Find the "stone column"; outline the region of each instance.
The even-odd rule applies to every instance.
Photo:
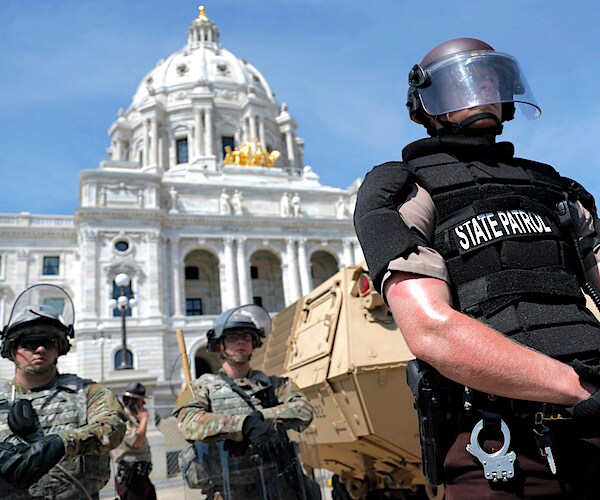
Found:
[[[205,109],[205,125],[206,129],[204,150],[206,156],[214,156],[213,147],[213,136],[212,113],[212,109]]]
[[[158,121],[155,116],[151,118],[151,135],[152,133],[151,142],[151,152],[150,154],[151,162],[154,166],[158,166]]]
[[[313,288],[313,283],[307,258],[306,249],[306,238],[298,238],[298,266],[300,275],[301,293],[303,296],[310,292]]]
[[[343,266],[349,266],[353,264],[353,257],[354,259],[352,244],[352,240],[347,238],[342,241],[343,249],[343,256],[342,258]]]
[[[150,477],[153,481],[168,479],[167,454],[165,443],[165,437],[155,425],[155,414],[153,407],[155,403],[154,396],[147,396],[148,416],[147,439],[152,451],[152,471]]]
[[[202,121],[202,108],[194,110],[195,145],[194,150],[194,156],[203,156],[202,147],[202,138],[203,134]]]
[[[226,291],[226,301],[227,307],[224,307],[224,309],[230,308],[239,305],[239,299],[236,275],[236,265],[233,248],[234,239],[230,237],[223,238],[224,251]]]
[[[118,161],[122,161],[123,157],[122,159],[123,153],[122,154],[123,146],[123,142],[120,138],[115,141],[115,151],[113,159]]]
[[[257,137],[256,120],[256,119],[255,115],[251,114],[249,116],[249,122],[250,128],[249,126],[250,140],[251,140]]]
[[[265,129],[264,120],[262,116],[257,116],[259,124],[258,129],[259,127],[259,138],[260,142],[265,148],[267,147],[266,143],[265,134]]]
[[[188,162],[186,163],[191,163],[194,148],[193,139],[194,141],[193,134],[193,130],[190,128],[188,128],[187,136],[188,154]]]
[[[288,160],[290,168],[295,168],[296,164],[295,158],[294,141],[293,135],[291,131],[287,131],[285,134],[287,152]]]
[[[237,267],[239,286],[240,305],[248,304],[252,302],[251,280],[250,276],[249,267],[246,257],[245,245],[247,239],[244,237],[237,237]]]
[[[159,150],[158,154],[159,162],[158,168],[159,166],[160,171],[164,171],[165,170],[165,156],[167,145],[166,138],[163,133],[159,140]],[[168,168],[167,164],[166,168]]]
[[[83,228],[80,233],[81,239],[81,266],[82,276],[81,289],[82,293],[81,298],[81,305],[82,309],[81,320],[92,320],[96,321],[98,314],[97,300],[100,289],[98,281],[98,274],[99,270],[98,261],[98,231],[91,228]],[[110,298],[107,295],[103,297],[106,301]]]
[[[298,274],[298,267],[295,249],[295,239],[289,237],[286,241],[286,260],[287,278],[286,280],[289,286],[289,290],[288,301],[286,306],[297,300],[300,296],[300,292]]]
[[[149,161],[149,124],[148,119],[144,120],[143,141],[143,157],[142,166],[148,165]]]
[[[171,134],[169,136],[169,168],[171,168],[176,165],[177,161],[176,150],[177,146],[175,137]]]
[[[176,238],[170,238],[170,252],[172,276],[173,282],[172,281],[173,313],[174,316],[184,316],[185,313],[183,307],[183,288],[182,271],[183,263],[180,256],[179,240]]]
[[[155,317],[160,318],[165,311],[163,309],[163,301],[161,295],[161,281],[159,271],[161,267],[161,258],[159,245],[160,243],[160,233],[157,229],[149,232],[145,233],[144,237],[146,245],[146,255],[147,261],[146,274],[147,280],[145,288],[145,296],[140,302],[141,309],[140,312],[140,317],[151,318]]]

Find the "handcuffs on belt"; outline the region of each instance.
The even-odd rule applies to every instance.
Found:
[[[484,412],[484,417],[475,424],[470,437],[470,443],[466,445],[466,450],[477,458],[483,466],[485,478],[493,482],[506,481],[514,477],[514,465],[517,457],[514,451],[508,451],[510,444],[510,432],[507,424],[500,417],[499,413]],[[544,424],[544,420],[565,420],[569,418],[557,412],[536,411],[534,415],[534,421],[533,430],[541,456],[546,458],[552,474],[556,474],[556,466],[552,450],[552,440],[549,427]],[[491,422],[498,427],[503,436],[503,445],[497,452],[487,453],[481,446],[479,442],[479,433]],[[465,395],[464,408],[468,413],[473,409],[472,398],[472,392],[470,388],[465,387]],[[496,397],[489,394],[490,401],[495,401]]]

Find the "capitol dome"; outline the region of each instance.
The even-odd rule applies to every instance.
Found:
[[[199,16],[189,25],[186,45],[157,64],[141,81],[127,110],[120,110],[119,117],[108,130],[112,140],[108,153],[113,162],[135,162],[142,171],[172,175],[189,175],[193,171],[218,172],[227,164],[274,167],[290,175],[301,175],[303,167],[303,141],[295,135],[297,125],[288,112],[285,104],[279,105],[266,79],[256,68],[243,59],[237,57],[221,45],[217,27],[201,6]]]

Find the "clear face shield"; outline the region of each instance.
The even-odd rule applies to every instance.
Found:
[[[15,301],[5,330],[9,330],[20,324],[38,319],[44,318],[57,321],[64,325],[66,329],[74,323],[74,307],[71,299],[67,293],[61,288],[57,286],[48,284],[41,284],[30,287],[21,293]]]
[[[317,484],[311,481],[303,473],[294,443],[288,442],[284,444],[282,439],[282,450],[265,458],[242,442],[226,441],[211,443],[195,442],[192,446],[194,460],[190,465],[182,469],[186,480],[185,491],[185,498],[197,498],[196,490],[201,489],[207,500],[216,499],[235,500],[239,499],[250,500],[312,500],[320,498],[320,490]],[[189,481],[192,477],[196,482]]]
[[[50,333],[53,324],[65,335],[59,335],[59,342],[60,354],[65,354],[69,349],[69,344],[67,338],[73,338],[74,308],[71,298],[63,289],[55,285],[47,284],[40,284],[29,287],[18,296],[13,305],[8,322],[3,330],[2,345],[2,357],[10,357],[10,344],[29,332],[25,326],[31,322],[33,329],[39,329],[39,333],[44,333],[44,329],[48,328]],[[40,326],[33,326],[38,322]]]
[[[464,109],[495,103],[517,103],[527,119],[534,119],[540,116],[541,110],[536,101],[517,60],[509,54],[495,51],[481,50],[459,53],[434,62],[423,68],[419,66],[414,67],[409,78],[411,85],[416,87],[424,110],[432,117]]]
[[[270,333],[272,324],[271,319],[268,313],[263,307],[253,304],[249,304],[226,310],[217,317],[213,326],[209,332],[211,341],[220,339],[224,331],[230,329],[242,329],[247,328],[253,330],[257,330],[259,338],[264,338]]]

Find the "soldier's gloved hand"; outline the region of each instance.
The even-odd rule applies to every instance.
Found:
[[[600,388],[588,398],[566,409],[567,413],[574,418],[583,419],[600,418]],[[578,360],[574,360],[572,366],[581,379],[587,381],[596,385],[600,385],[600,366],[593,366],[585,364]]]
[[[58,463],[65,453],[64,445],[60,437],[56,434],[47,435],[28,445],[24,444],[17,445],[10,448],[4,447],[0,453],[0,474],[12,484],[19,488],[27,488],[36,482],[49,471],[52,467]],[[6,462],[4,459],[4,452],[6,455]],[[7,445],[7,443],[2,443],[2,445]]]
[[[232,456],[243,456],[246,452],[248,448],[249,442],[247,439],[240,441],[234,441],[228,439],[224,441],[224,450],[228,452]]]
[[[43,436],[43,432],[40,427],[38,418],[36,413],[32,406],[31,401],[26,399],[19,399],[12,404],[8,417],[8,425],[13,433],[29,442],[31,442]]]
[[[258,451],[262,455],[274,451],[279,440],[278,432],[272,424],[264,421],[264,417],[261,412],[255,411],[247,417],[244,421],[242,430],[243,434]]]
[[[7,442],[0,442],[0,476],[12,485],[15,472],[22,460],[22,455],[29,449],[29,445],[23,444],[14,445]]]

